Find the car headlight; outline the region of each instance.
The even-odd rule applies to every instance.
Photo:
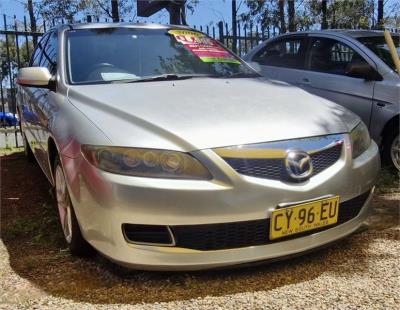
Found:
[[[185,179],[207,180],[212,178],[208,170],[195,158],[189,154],[181,152],[164,150],[119,147],[97,146],[83,145],[81,149],[84,156],[91,164],[100,169],[112,173],[133,176],[160,178]]]
[[[361,121],[351,132],[352,153],[352,157],[355,158],[361,155],[370,145],[371,141],[368,129],[366,125]]]

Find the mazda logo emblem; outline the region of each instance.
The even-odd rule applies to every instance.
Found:
[[[288,173],[291,178],[296,179],[304,179],[310,177],[313,171],[312,161],[310,155],[303,151],[299,151],[293,150],[287,152],[285,160],[285,166]]]

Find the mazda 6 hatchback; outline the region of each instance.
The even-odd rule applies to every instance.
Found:
[[[358,116],[342,107],[284,83],[270,81],[262,78],[243,61],[207,35],[188,27],[147,24],[116,24],[64,25],[45,34],[37,46],[29,67],[21,69],[18,76],[18,108],[27,156],[35,158],[54,187],[62,230],[72,253],[79,255],[88,254],[94,249],[115,262],[132,268],[155,270],[194,270],[244,264],[290,256],[324,246],[356,231],[366,220],[380,164],[378,147],[370,138],[367,127]]]

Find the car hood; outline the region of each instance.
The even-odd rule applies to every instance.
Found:
[[[156,148],[189,151],[225,146],[264,142],[348,132],[359,122],[359,118],[344,108],[321,98],[309,94],[285,83],[259,79],[228,79],[195,78],[187,80],[71,86],[68,91],[68,97],[71,103],[83,113],[108,137],[112,145],[135,147]]]

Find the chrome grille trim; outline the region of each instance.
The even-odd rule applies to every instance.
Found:
[[[343,134],[325,136],[309,138],[255,144],[235,146],[214,149],[214,151],[226,161],[234,170],[243,175],[267,179],[295,182],[297,180],[290,178],[286,170],[284,162],[286,154],[288,150],[299,150],[307,152],[311,157],[314,168],[311,177],[323,171],[338,161],[342,153],[344,138]]]

